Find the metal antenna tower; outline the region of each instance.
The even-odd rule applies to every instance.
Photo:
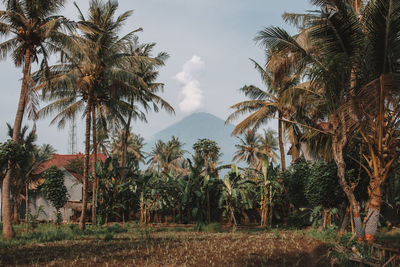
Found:
[[[68,153],[71,154],[75,154],[77,153],[76,149],[77,139],[77,134],[76,127],[77,129],[75,118],[75,116],[73,116],[72,120],[71,120],[69,133],[68,146]]]

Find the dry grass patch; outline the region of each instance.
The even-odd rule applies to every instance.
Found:
[[[242,266],[324,266],[327,262],[326,256],[328,249],[325,244],[310,237],[295,232],[223,233],[183,232],[154,232],[146,235],[135,233],[123,233],[115,235],[107,242],[103,238],[89,237],[79,240],[64,241],[42,244],[29,244],[19,247],[3,248],[0,254],[3,265],[20,266]]]

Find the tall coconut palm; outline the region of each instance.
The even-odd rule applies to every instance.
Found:
[[[183,156],[185,152],[183,149],[184,144],[177,137],[173,136],[172,139],[165,143],[160,140],[158,140],[149,156],[150,156],[148,163],[150,163],[149,169],[160,172],[169,173],[172,169],[172,171],[180,173],[185,172],[181,165],[184,160]]]
[[[131,56],[126,58],[123,64],[123,68],[136,74],[135,77],[129,82],[133,88],[132,92],[126,96],[126,100],[129,104],[130,109],[128,111],[126,117],[120,117],[124,131],[124,137],[121,141],[123,146],[121,152],[121,164],[125,166],[127,158],[127,142],[130,135],[131,125],[132,121],[138,119],[143,121],[147,120],[144,111],[146,112],[152,108],[156,113],[161,108],[173,114],[174,110],[173,107],[156,94],[162,92],[164,84],[157,82],[156,83],[159,73],[158,69],[165,64],[165,60],[170,56],[164,52],[159,53],[156,57],[152,57],[152,51],[156,44],[155,43],[143,44],[139,44],[137,37],[125,48],[125,52]],[[143,111],[139,110],[140,105]]]
[[[261,152],[260,150],[261,158],[263,154],[264,155],[268,157],[271,161],[276,162],[276,161],[278,157],[277,150],[278,152],[279,143],[276,137],[276,135],[277,135],[275,131],[271,129],[267,129],[269,130],[264,130],[262,136],[261,134],[260,142]]]
[[[114,86],[102,91],[105,97],[99,96],[96,97],[97,101],[93,103],[92,114],[92,121],[96,121],[96,109],[99,118],[101,129],[104,133],[110,125],[118,131],[121,126],[123,129],[121,139],[121,166],[126,166],[128,162],[128,140],[130,136],[131,124],[133,120],[137,120],[146,121],[146,112],[152,109],[157,112],[162,108],[169,112],[174,112],[173,108],[163,99],[156,94],[163,90],[163,84],[155,82],[158,76],[158,68],[164,64],[169,55],[164,52],[160,53],[154,58],[150,55],[156,43],[146,44],[139,44],[138,38],[134,38],[123,47],[122,51],[127,55],[118,66],[130,74],[124,85],[129,89],[118,93],[118,88],[112,88],[116,86],[121,87],[117,82]],[[92,221],[96,221],[96,203],[97,182],[95,168],[92,173],[94,180],[93,186],[92,211]],[[99,146],[96,143],[96,131],[97,127],[94,123],[92,128],[94,148]],[[96,159],[96,150],[93,159],[93,165],[95,165]],[[106,95],[110,92],[114,92],[112,97]]]
[[[278,72],[280,76],[291,75],[294,71],[311,77],[312,81],[309,88],[321,88],[324,90],[317,96],[321,96],[316,106],[316,110],[318,110],[318,116],[310,117],[301,123],[314,131],[316,127],[316,121],[328,118],[330,122],[335,121],[335,126],[330,129],[330,133],[332,138],[332,153],[338,166],[338,176],[342,186],[353,208],[354,212],[357,216],[355,222],[358,230],[357,233],[362,239],[361,227],[362,223],[358,215],[360,210],[360,206],[356,199],[353,191],[350,185],[346,182],[345,173],[345,165],[343,155],[343,150],[347,142],[349,135],[349,129],[340,124],[340,118],[336,115],[340,115],[334,112],[343,104],[349,83],[348,75],[340,75],[340,73],[350,73],[348,68],[343,68],[343,66],[352,66],[352,63],[344,62],[347,57],[341,57],[336,55],[333,57],[322,56],[322,48],[313,46],[314,34],[318,32],[325,33],[327,29],[321,31],[319,24],[323,25],[331,16],[335,11],[330,6],[318,14],[292,15],[289,21],[295,21],[300,17],[305,17],[305,27],[299,35],[292,36],[282,29],[275,27],[266,28],[258,34],[258,39],[265,47],[284,58],[278,61],[278,64],[271,64],[274,66],[273,70]],[[334,37],[333,40],[341,42]],[[320,39],[321,46],[324,42]]]
[[[290,106],[291,105],[284,101],[283,95],[286,90],[294,86],[298,82],[298,78],[295,76],[278,85],[273,83],[272,73],[264,69],[257,63],[253,61],[256,68],[260,73],[263,81],[267,87],[265,91],[253,85],[241,87],[240,91],[244,93],[250,99],[236,104],[230,107],[235,110],[227,119],[227,122],[235,120],[240,115],[251,113],[246,118],[237,125],[233,133],[234,134],[242,133],[247,129],[252,128],[256,129],[265,124],[271,119],[278,118],[278,133],[280,152],[281,167],[283,171],[286,169],[285,152],[283,138],[284,138],[283,123],[283,117],[289,115]]]
[[[239,138],[240,144],[236,145],[237,150],[234,155],[234,160],[240,161],[244,161],[249,164],[249,166],[259,171],[261,170],[262,164],[262,156],[264,155],[276,163],[276,159],[279,157],[276,152],[278,149],[278,142],[276,138],[276,132],[270,129],[264,130],[262,135],[257,133],[254,129],[249,129],[244,134],[244,138]]]
[[[340,183],[352,206],[356,224],[356,231],[361,241],[364,237],[360,215],[360,206],[355,198],[352,187],[345,178],[345,165],[343,155],[343,149],[351,139],[353,132],[357,129],[362,134],[364,141],[368,148],[364,155],[368,163],[365,167],[370,177],[369,196],[368,206],[369,210],[366,223],[365,236],[368,240],[374,240],[386,178],[398,156],[395,152],[398,143],[397,134],[398,116],[399,112],[398,103],[399,70],[398,66],[400,51],[399,41],[400,24],[399,26],[400,5],[398,1],[383,0],[365,1],[330,1],[316,0],[312,2],[321,8],[320,13],[310,15],[307,23],[308,31],[308,39],[312,42],[313,51],[308,51],[293,38],[282,29],[271,27],[263,31],[262,42],[271,48],[283,51],[298,59],[291,65],[299,68],[302,62],[304,72],[312,78],[312,82],[324,90],[325,105],[320,108],[324,110],[329,126],[324,130],[332,136],[332,147],[333,155],[338,167],[338,175]]]
[[[144,162],[145,156],[142,150],[144,145],[144,138],[139,135],[132,133],[128,136],[128,140],[126,141],[122,140],[124,139],[126,134],[125,133],[123,129],[113,141],[111,145],[112,147],[112,154],[116,156],[119,156],[121,161],[123,160],[121,158],[123,153],[121,152],[125,149],[125,145],[127,147],[127,151],[126,156],[128,160],[130,158],[136,160],[134,161],[138,163],[140,162]],[[126,142],[126,144],[123,143]]]
[[[13,141],[18,142],[19,135],[26,108],[28,108],[31,117],[35,117],[35,112],[36,95],[32,89],[33,85],[31,77],[31,67],[33,62],[39,60],[39,56],[42,55],[42,66],[47,65],[47,60],[50,53],[57,50],[54,44],[62,40],[64,36],[60,31],[64,25],[70,27],[65,18],[56,14],[63,6],[65,0],[5,0],[6,10],[0,11],[0,35],[11,37],[0,45],[0,59],[5,59],[9,54],[13,57],[14,64],[18,67],[22,66],[23,70],[22,82],[17,111],[13,127],[14,128]],[[3,180],[3,194],[2,199],[3,207],[2,211],[3,225],[3,236],[5,239],[14,237],[14,232],[11,225],[11,213],[9,188],[10,186],[10,174],[9,172]]]
[[[257,168],[259,160],[259,156],[260,136],[256,131],[255,129],[249,129],[244,133],[243,138],[237,137],[239,140],[239,144],[238,144],[234,146],[238,149],[237,150],[234,154],[233,160],[236,161],[242,161],[247,163],[250,167]]]
[[[117,1],[108,1],[104,3],[94,0],[90,4],[88,18],[85,18],[79,8],[80,20],[77,25],[80,34],[73,34],[64,45],[62,63],[51,68],[53,76],[49,79],[43,80],[39,88],[43,89],[45,99],[54,101],[42,109],[42,116],[54,111],[59,112],[51,123],[58,122],[58,127],[63,127],[68,119],[72,118],[76,113],[84,110],[85,122],[86,120],[84,175],[83,184],[84,190],[82,202],[83,206],[80,223],[80,229],[84,229],[85,224],[87,201],[87,181],[89,174],[89,163],[90,135],[92,116],[95,106],[106,103],[109,110],[129,107],[129,105],[121,99],[121,95],[128,94],[132,89],[128,82],[135,74],[121,68],[121,63],[128,55],[122,50],[133,38],[137,29],[121,37],[118,34],[122,26],[132,11],[128,11],[115,18],[118,5]]]

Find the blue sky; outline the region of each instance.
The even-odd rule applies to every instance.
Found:
[[[119,14],[126,10],[134,10],[134,13],[124,26],[123,33],[141,27],[144,31],[137,34],[142,42],[157,42],[156,52],[165,51],[171,55],[165,66],[161,70],[159,81],[165,83],[165,90],[163,96],[175,109],[176,115],[172,116],[162,112],[148,115],[148,124],[138,122],[134,124],[132,130],[148,139],[157,132],[180,120],[191,113],[201,111],[208,112],[224,119],[231,113],[230,106],[244,99],[237,89],[246,84],[253,84],[261,86],[259,77],[248,58],[252,58],[263,64],[265,52],[252,40],[258,31],[267,26],[282,26],[290,31],[290,27],[284,23],[281,17],[283,12],[303,12],[312,8],[306,0],[149,0],[119,0]],[[13,123],[17,105],[22,74],[20,69],[15,68],[11,61],[0,61],[0,78],[1,82],[0,101],[0,141],[6,140],[6,122]],[[49,126],[50,118],[38,122],[38,143],[51,143],[61,153],[66,153],[68,145],[68,127],[60,131],[56,126]],[[76,12],[72,2],[68,0],[64,13],[69,18],[76,19]],[[78,123],[78,150],[83,151],[83,127],[81,119]],[[89,4],[89,0],[76,0],[84,14]],[[30,124],[25,119],[24,124]]]

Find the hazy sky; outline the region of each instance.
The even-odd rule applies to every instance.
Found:
[[[194,112],[205,111],[224,119],[231,113],[230,106],[245,99],[237,90],[245,84],[261,85],[258,73],[254,69],[248,58],[252,58],[263,64],[265,52],[252,40],[258,31],[267,26],[283,26],[290,29],[281,18],[282,12],[303,12],[312,8],[306,0],[149,0],[119,0],[119,14],[126,10],[135,10],[125,25],[123,33],[142,27],[144,31],[137,34],[142,42],[157,42],[155,52],[165,51],[171,55],[165,66],[161,69],[159,81],[165,83],[165,90],[163,96],[175,109],[176,115],[172,116],[162,112],[148,115],[148,124],[138,122],[133,125],[133,132],[141,134],[148,139],[154,134]],[[17,106],[22,75],[22,71],[14,66],[11,60],[0,62],[1,95],[0,100],[0,141],[6,140],[6,122],[13,123]],[[50,118],[38,122],[38,143],[51,143],[59,153],[67,153],[69,127],[60,130],[55,126],[49,126]],[[76,19],[76,9],[69,0],[63,13],[69,18]],[[77,139],[78,151],[83,151],[83,126],[80,118]],[[89,0],[76,0],[85,15],[89,4]],[[25,119],[23,124],[30,124]]]

